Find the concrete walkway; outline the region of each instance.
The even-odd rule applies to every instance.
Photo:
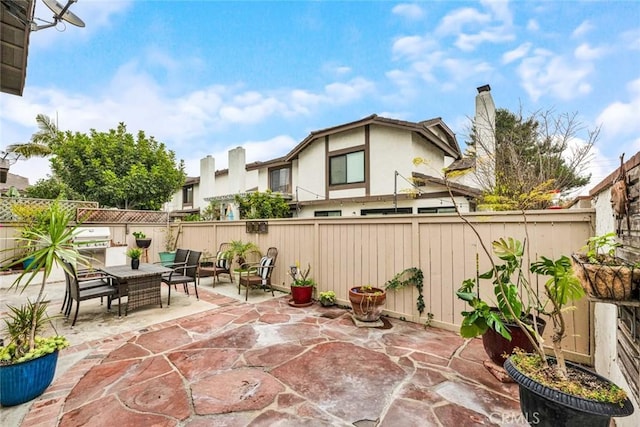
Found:
[[[261,426],[426,426],[525,425],[519,409],[517,386],[498,382],[481,364],[486,357],[480,340],[465,341],[455,333],[389,318],[381,328],[357,328],[346,308],[325,308],[318,305],[302,308],[291,307],[285,294],[275,298],[259,290],[250,293],[249,304],[237,298],[237,289],[230,284],[213,288],[206,278],[199,288],[200,302],[183,294],[172,295],[172,307],[138,309],[121,319],[98,304],[81,307],[82,316],[73,330],[62,324],[60,334],[70,333],[74,345],[61,353],[57,375],[49,389],[38,400],[13,408],[2,408],[1,425],[6,426]],[[137,328],[125,331],[127,325]]]

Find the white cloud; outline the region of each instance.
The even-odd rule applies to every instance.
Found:
[[[640,50],[640,29],[635,29],[633,30],[627,31],[621,34],[622,45],[632,50]]]
[[[507,64],[522,58],[526,56],[530,50],[533,45],[529,42],[522,44],[515,49],[504,53],[502,56],[502,63]]]
[[[572,38],[577,38],[581,37],[585,35],[593,29],[594,29],[594,27],[590,22],[589,20],[584,20],[577,28],[576,27],[572,33]]]
[[[514,40],[515,38],[514,34],[506,31],[501,27],[497,27],[481,31],[475,34],[460,34],[455,43],[458,48],[464,51],[472,51],[479,45],[485,42],[495,43],[506,42]]]
[[[454,11],[445,16],[436,30],[436,34],[443,35],[458,34],[462,32],[464,27],[470,24],[480,25],[484,25],[491,22],[491,17],[489,14],[480,12],[476,9],[472,8],[462,8]]]
[[[553,54],[545,50],[537,49],[532,57],[526,58],[522,61],[517,70],[522,85],[533,101],[537,101],[540,97],[547,95],[564,100],[569,100],[591,92],[591,86],[586,80],[593,70],[592,65],[585,63],[578,63]]]
[[[587,43],[583,43],[575,49],[574,54],[577,60],[586,61],[592,61],[600,58],[606,53],[606,49],[602,48],[596,48],[592,47]]]
[[[539,24],[536,19],[531,19],[527,22],[526,29],[532,32],[537,32],[540,28]]]
[[[361,98],[367,93],[371,92],[374,88],[374,84],[370,81],[363,78],[355,78],[347,83],[333,83],[325,86],[325,92],[328,103],[342,104],[351,102]]]
[[[435,48],[437,45],[433,39],[421,36],[405,36],[407,37],[402,37],[395,40],[392,47],[392,52],[394,56],[394,59],[404,58],[411,59],[418,59],[423,57],[426,53]]]
[[[637,117],[640,117],[640,78],[627,84],[627,88],[631,99],[627,102],[617,101],[610,104],[598,115],[597,120],[602,126],[602,133],[606,138],[611,139],[628,136],[633,136],[640,133],[640,122]]]
[[[393,7],[392,12],[393,13],[402,17],[406,19],[413,20],[418,20],[424,17],[424,11],[419,5],[415,4],[404,4],[400,4]]]
[[[509,2],[502,0],[482,0],[481,3],[483,5],[492,12],[494,19],[501,22],[505,24],[511,24],[513,19],[512,14],[509,8]]]

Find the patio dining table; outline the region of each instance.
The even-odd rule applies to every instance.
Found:
[[[161,294],[162,274],[171,272],[172,269],[157,264],[141,263],[138,269],[132,269],[130,265],[104,266],[101,270],[117,279],[120,295],[122,297],[127,295],[127,301],[125,311],[126,316],[128,311],[142,306],[159,304],[162,309]]]

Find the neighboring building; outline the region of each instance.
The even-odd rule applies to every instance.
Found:
[[[475,162],[463,158],[456,137],[446,124],[439,118],[416,122],[402,121],[374,115],[359,120],[312,132],[285,156],[264,162],[245,164],[245,151],[241,146],[229,151],[229,169],[215,171],[215,158],[208,156],[200,161],[200,177],[189,177],[180,191],[165,208],[175,217],[199,211],[212,201],[219,202],[222,219],[238,219],[238,213],[233,201],[236,194],[270,190],[281,193],[290,203],[295,217],[436,213],[454,213],[454,205],[442,175],[444,168],[469,169],[474,167]],[[475,210],[475,200],[480,194],[480,185],[472,172],[455,180],[450,186],[455,202],[463,212]],[[475,103],[483,108],[482,117],[486,117],[486,105],[493,105],[488,86],[482,86]],[[418,157],[427,161],[426,165],[414,165],[413,160]]]
[[[8,172],[7,176],[6,183],[0,183],[0,195],[4,195],[13,187],[21,193],[29,186],[28,178],[17,175]]]

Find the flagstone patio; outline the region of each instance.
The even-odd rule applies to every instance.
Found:
[[[213,288],[203,280],[198,303],[193,296],[175,299],[199,311],[188,315],[188,307],[171,307],[142,309],[131,314],[144,312],[145,316],[176,310],[182,317],[150,324],[139,329],[78,343],[62,352],[60,359],[68,365],[43,395],[28,406],[18,426],[190,426],[426,426],[525,425],[519,410],[517,385],[498,382],[481,363],[487,358],[480,340],[465,341],[455,333],[389,318],[383,328],[357,328],[346,308],[323,308],[319,304],[301,309],[288,306],[288,296],[249,299],[249,303],[221,294],[222,287]]]

